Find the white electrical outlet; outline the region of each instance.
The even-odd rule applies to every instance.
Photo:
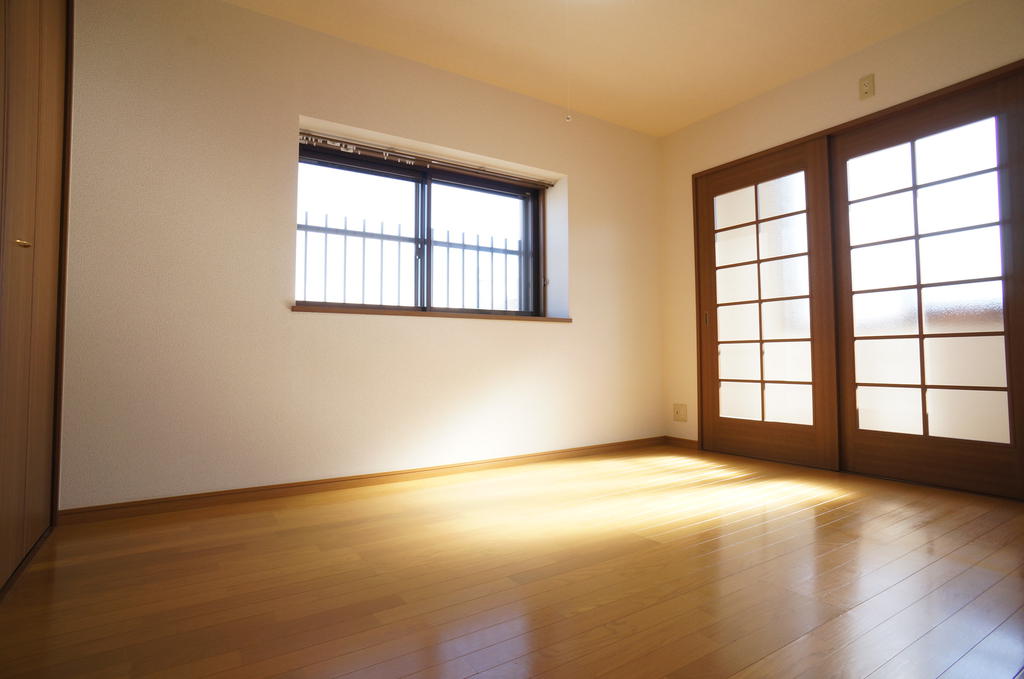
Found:
[[[861,77],[859,81],[859,98],[863,100],[874,96],[875,92],[875,77],[873,73]]]
[[[682,422],[687,422],[687,404],[680,404],[676,403],[678,404],[673,404],[673,421]]]

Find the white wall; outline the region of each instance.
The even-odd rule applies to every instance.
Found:
[[[681,402],[690,405],[688,423],[666,422],[667,434],[696,439],[698,418],[697,343],[692,194],[692,174],[828,128],[958,82],[1024,57],[1024,3],[1019,0],[974,0],[916,28],[875,45],[829,67],[682,130],[663,140],[661,182],[664,246],[660,254],[665,307],[664,403]],[[870,72],[876,75],[876,97],[861,102],[857,97],[857,79]]]
[[[559,108],[207,0],[79,0],[76,19],[61,504],[65,508],[222,489],[411,468],[663,435],[661,302],[658,285],[657,141],[580,115],[567,125]],[[572,324],[292,313],[297,137],[300,114],[556,172],[568,177]]]

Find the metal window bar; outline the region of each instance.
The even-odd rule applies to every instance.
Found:
[[[328,299],[328,274],[329,270],[328,261],[328,251],[329,237],[325,232],[324,237],[324,266],[323,279],[324,277],[323,288],[324,292],[323,296],[325,303]],[[325,228],[329,226],[328,221],[329,216],[325,214],[325,218],[324,222]]]
[[[378,243],[379,255],[379,304],[384,305],[384,241],[382,240]],[[384,235],[384,223],[380,222],[380,235]]]
[[[380,232],[361,231],[349,228],[347,219],[343,219],[344,228],[307,224],[297,224],[297,230],[303,235],[304,245],[302,278],[303,282],[302,296],[304,301],[328,301],[330,288],[329,283],[332,277],[341,276],[341,299],[343,303],[349,303],[347,283],[351,270],[347,245],[349,238],[358,238],[362,241],[360,245],[360,267],[361,285],[360,298],[364,304],[368,296],[374,290],[368,290],[367,271],[367,240],[373,239],[380,248],[380,267],[378,279],[380,287],[378,291],[379,303],[383,305],[386,301],[384,283],[386,270],[389,261],[396,261],[396,290],[393,298],[397,307],[402,304],[402,244],[415,245],[417,241],[414,237],[397,235],[386,233],[382,222]],[[309,237],[311,233],[324,235],[324,265],[323,280],[324,288],[323,300],[309,300]],[[340,264],[340,272],[332,268],[328,249],[329,236],[341,237],[342,253]],[[384,252],[386,243],[395,243],[395,253],[393,257]],[[330,224],[326,218],[324,224]]]
[[[309,244],[308,231],[304,233],[303,270],[303,298],[308,300],[308,273],[309,271],[308,262]],[[308,223],[308,210],[305,214],[305,222]]]

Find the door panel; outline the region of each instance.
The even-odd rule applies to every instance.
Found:
[[[27,245],[35,241],[35,219],[36,129],[38,113],[39,9],[35,2],[6,2],[4,11],[5,51],[5,117],[2,224],[0,248],[0,359],[0,581],[6,580],[24,555],[24,514],[27,432],[32,296],[34,253]]]
[[[1019,324],[1023,288],[1020,278],[1022,193],[1021,106],[1024,78],[1016,76],[834,136],[831,157],[833,213],[835,227],[841,439],[845,469],[1016,497],[1024,494],[1020,442],[1015,423],[1020,423],[1023,355]]]
[[[67,3],[62,0],[23,1],[0,0],[3,37],[0,92],[3,96],[0,147],[0,375],[0,588],[51,524],[54,450],[56,362],[63,184],[67,23]]]
[[[837,463],[835,404],[834,340],[825,140],[820,139],[697,178],[696,185],[701,330],[702,440],[707,448],[789,462],[834,468]]]

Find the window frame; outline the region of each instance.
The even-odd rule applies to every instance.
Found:
[[[301,300],[296,298],[292,309],[298,311],[322,311],[464,317],[494,317],[524,319],[546,319],[545,297],[546,279],[545,271],[544,186],[530,180],[490,176],[483,172],[436,166],[430,161],[413,160],[406,156],[396,154],[396,160],[389,159],[385,153],[382,158],[300,142],[296,166],[305,163],[379,176],[415,182],[414,266],[414,305],[393,305]],[[431,202],[432,186],[436,184],[513,197],[523,201],[523,235],[519,252],[522,261],[527,263],[520,281],[521,310],[485,309],[433,305],[433,239],[431,225]],[[487,247],[466,246],[473,251]],[[297,223],[297,232],[305,230]]]

